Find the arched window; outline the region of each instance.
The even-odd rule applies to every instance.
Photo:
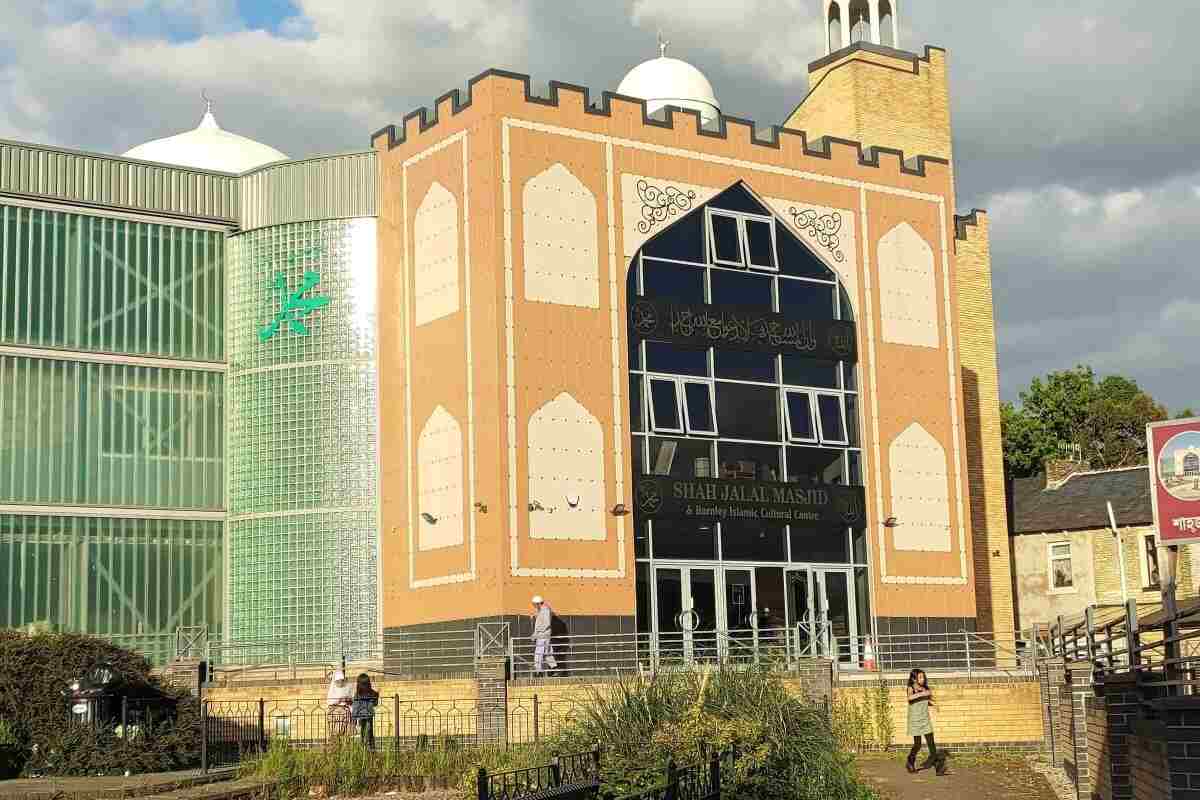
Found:
[[[827,54],[833,52],[842,48],[842,24],[841,3],[830,3],[826,24],[827,42]]]
[[[872,41],[869,6],[866,0],[851,0],[848,7],[848,23],[850,27],[850,40],[851,44],[863,41]]]
[[[1183,457],[1183,475],[1196,475],[1200,474],[1200,455],[1193,453],[1189,453]]]
[[[896,36],[895,17],[891,3],[887,0],[880,0],[879,9],[879,14],[880,44],[890,47],[898,47]]]

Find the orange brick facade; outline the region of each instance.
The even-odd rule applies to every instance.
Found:
[[[636,474],[631,463],[626,282],[632,254],[645,242],[634,181],[687,188],[701,201],[739,182],[776,212],[777,222],[806,237],[787,207],[835,210],[845,222],[845,261],[817,252],[843,280],[857,329],[862,445],[872,617],[977,619],[980,630],[1012,630],[1012,606],[1002,482],[986,217],[956,220],[944,54],[930,50],[925,57],[858,45],[839,58],[848,69],[814,65],[814,89],[790,120],[810,123],[821,138],[782,128],[768,141],[755,138],[752,126],[726,117],[717,131],[699,130],[695,113],[669,113],[665,122],[645,117],[643,103],[608,94],[598,103],[577,87],[552,84],[549,99],[530,96],[528,78],[492,71],[472,81],[466,99],[455,93],[374,138],[382,168],[379,224],[382,628],[526,614],[530,594],[547,593],[559,614],[633,616],[635,607],[634,517],[612,509],[633,509]],[[602,448],[602,518],[585,538],[557,538],[533,531],[529,429],[537,415],[562,404],[595,421]],[[929,254],[924,324],[936,338],[918,347],[904,339],[914,326],[906,287],[880,275],[897,235]],[[911,488],[930,484],[912,465],[940,460],[946,486],[937,490],[949,545],[921,550],[899,542],[914,533],[883,524],[891,517],[917,521],[922,501]],[[526,267],[525,258],[542,246],[560,247],[564,263],[588,265],[587,274],[547,275]],[[452,495],[421,491],[419,475],[451,475]],[[443,522],[422,521],[422,503],[445,504],[449,495],[454,509]],[[541,242],[547,213],[563,238]],[[561,212],[536,191],[562,191]],[[875,91],[900,93],[867,110]],[[923,448],[916,463],[905,448],[915,440]],[[563,291],[563,302],[529,297]],[[840,89],[833,75],[857,75]],[[853,91],[851,110],[834,112]]]

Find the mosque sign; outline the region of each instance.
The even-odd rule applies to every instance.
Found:
[[[330,298],[315,292],[322,278],[316,269],[310,268],[305,270],[298,285],[290,286],[286,272],[280,271],[275,274],[271,292],[277,300],[271,320],[258,331],[259,341],[265,343],[271,339],[285,327],[293,334],[307,337],[312,332],[305,320],[314,312],[330,304]],[[322,253],[322,247],[313,247],[291,255],[285,260],[289,266],[307,258],[315,259]]]
[[[646,476],[637,481],[634,501],[640,517],[652,519],[677,519],[715,521],[746,521],[785,524],[828,524],[859,527],[865,526],[865,490],[861,487],[834,485],[805,485],[779,482]]]
[[[1175,545],[1200,542],[1200,418],[1189,418],[1148,424],[1147,429],[1147,442],[1150,465],[1151,495],[1154,521],[1160,545]]]
[[[792,318],[780,313],[731,307],[638,298],[630,307],[629,331],[631,336],[694,346],[712,346],[743,351],[805,355],[816,359],[853,361],[857,359],[855,331],[853,322],[834,320],[805,320]]]

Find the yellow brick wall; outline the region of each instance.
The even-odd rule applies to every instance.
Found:
[[[1117,543],[1110,530],[1106,528],[1093,531],[1094,570],[1097,602],[1103,604],[1119,604],[1124,602],[1121,592],[1121,579]],[[1162,602],[1159,590],[1144,590],[1142,574],[1142,561],[1143,535],[1154,531],[1152,526],[1120,528],[1128,598],[1136,600],[1140,604],[1156,605]],[[1193,570],[1194,545],[1180,546],[1177,579],[1177,597],[1181,599],[1197,595]],[[1166,570],[1165,553],[1160,553],[1160,569]]]
[[[928,48],[926,58],[907,58],[859,50],[810,72],[810,92],[785,123],[787,127],[806,131],[811,139],[827,135],[861,142],[865,146],[879,146],[902,150],[907,158],[920,154],[952,160],[952,142],[946,56],[943,50]]]
[[[935,675],[929,678],[937,706],[933,719],[936,740],[941,745],[993,744],[999,745],[1036,742],[1043,738],[1043,722],[1038,681],[1035,677],[1016,681],[1010,679],[996,680],[980,677],[962,683],[942,681]],[[906,687],[902,685],[888,686],[894,731],[893,744],[900,745],[912,744],[906,731],[907,717]],[[875,681],[863,681],[861,686],[839,685],[835,690],[835,701],[851,700],[860,704],[879,688]]]
[[[329,685],[324,682],[292,682],[282,681],[274,684],[248,684],[206,688],[204,692],[205,699],[216,702],[256,702],[260,699],[276,702],[292,700],[307,700],[318,699],[324,702]],[[384,699],[398,695],[402,701],[419,701],[474,700],[478,697],[477,684],[473,679],[407,680],[379,680],[373,676],[372,684]]]
[[[963,388],[965,435],[967,447],[967,479],[970,491],[973,553],[978,628],[1008,634],[1013,630],[1015,622],[1002,447],[1002,440],[990,258],[989,219],[985,212],[975,212],[974,222],[961,226],[966,238],[955,238],[955,257],[958,300],[959,353]]]

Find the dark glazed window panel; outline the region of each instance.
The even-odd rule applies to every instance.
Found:
[[[649,523],[646,521],[641,521],[636,525],[634,533],[635,537],[635,558],[649,558],[650,553],[649,544]]]
[[[720,442],[718,446],[718,462],[720,466],[719,477],[725,479],[775,481],[780,481],[780,447],[767,445]]]
[[[700,304],[705,303],[704,282],[705,268],[654,261],[650,259],[643,259],[643,296],[653,298]]]
[[[861,453],[857,451],[847,451],[849,478],[849,485],[856,486],[863,486],[861,460]]]
[[[807,281],[781,279],[779,290],[780,312],[791,318],[821,320],[830,320],[835,318],[833,300],[833,286]]]
[[[631,422],[631,431],[640,432],[645,430],[645,423],[643,415],[643,375],[631,375],[629,399]]]
[[[854,574],[856,615],[858,624],[858,630],[860,636],[871,630],[870,623],[870,582],[867,568],[855,568]]]
[[[853,305],[845,289],[839,285],[839,319],[847,321],[854,321],[855,317],[853,311]]]
[[[680,375],[687,375],[704,377],[708,375],[707,349],[692,349],[657,341],[646,341],[646,371]]]
[[[634,467],[638,474],[648,474],[649,468],[646,462],[646,455],[644,445],[646,437],[641,435],[634,435],[631,439],[631,445],[632,449],[631,458]]]
[[[852,529],[851,534],[854,563],[866,564],[868,556],[867,551],[867,530],[861,527]]]
[[[652,437],[649,441],[649,462],[647,466],[647,474],[666,476],[677,478],[705,478],[714,476],[711,440],[679,439]]]
[[[688,431],[692,433],[705,434],[717,434],[714,424],[711,389],[711,384],[704,383],[686,382],[684,386]]]
[[[785,354],[782,359],[783,367],[783,383],[790,385],[815,387],[820,388],[839,388],[838,377],[838,363],[796,355]]]
[[[679,412],[676,381],[664,379],[650,379],[650,396],[652,416],[652,425],[655,430],[681,430],[682,427]]]
[[[641,349],[640,345],[641,340],[631,336],[629,339],[628,356],[629,360],[629,368],[632,370],[638,370],[642,369]]]
[[[774,383],[776,379],[776,356],[766,353],[714,350],[715,370],[716,378]]]
[[[846,424],[849,444],[856,446],[860,445],[859,435],[858,412],[858,399],[856,395],[845,395],[846,413]]]
[[[655,559],[715,560],[717,556],[716,551],[716,539],[712,524],[670,520],[657,520],[652,523],[652,546]]]
[[[779,269],[784,274],[828,280],[834,280],[834,274],[823,262],[783,226],[777,226],[777,250],[779,257]]]
[[[785,392],[785,405],[787,416],[789,440],[816,441],[816,428],[811,395],[806,392]]]
[[[793,562],[810,563],[832,563],[839,564],[848,563],[848,545],[846,528],[837,527],[804,527],[792,525],[790,533],[791,541],[791,557]]]
[[[715,261],[736,264],[743,264],[738,220],[735,218],[713,213],[710,218],[713,241],[713,256]]]
[[[807,485],[838,484],[844,483],[842,461],[844,451],[815,447],[788,447],[786,452],[788,481]]]
[[[650,565],[638,563],[635,568],[636,580],[636,629],[638,633],[651,633],[651,590],[649,577]]]
[[[783,562],[787,560],[785,532],[782,526],[774,526],[750,523],[721,523],[722,549],[722,561],[756,561]]]
[[[858,378],[857,365],[850,362],[841,362],[844,379],[844,388],[848,391],[857,391],[858,387]]]
[[[703,223],[704,219],[703,211],[693,212],[666,228],[646,242],[642,249],[643,255],[678,260],[705,263]]]
[[[773,310],[772,278],[743,272],[720,269],[712,269],[710,276],[712,302],[718,306],[727,305],[769,311]]]
[[[718,427],[723,438],[774,442],[780,440],[778,390],[766,387],[718,382],[716,386],[717,415]]]
[[[818,402],[818,410],[821,426],[821,442],[840,443],[845,443],[845,427],[843,422],[841,397],[837,395],[828,395],[822,394],[817,396]]]
[[[745,224],[749,262],[752,267],[775,269],[776,265],[775,251],[773,239],[773,221],[746,219]]]
[[[769,212],[739,182],[715,197],[708,204],[710,208],[742,212],[767,216]]]

